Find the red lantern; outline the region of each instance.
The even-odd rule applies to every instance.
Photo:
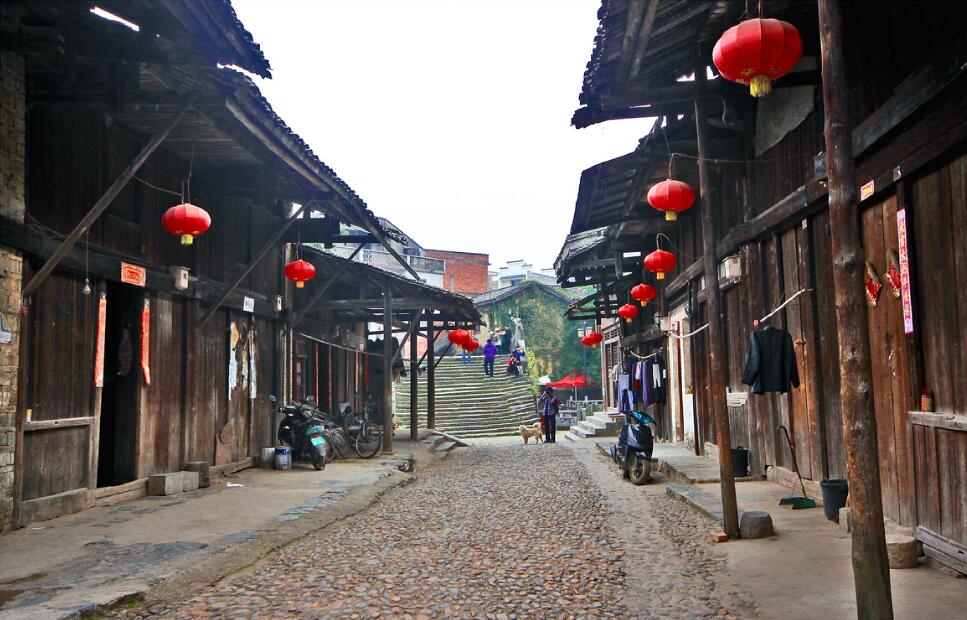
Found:
[[[307,261],[301,259],[287,263],[284,269],[284,274],[287,279],[295,282],[297,288],[303,288],[305,282],[314,278],[316,270],[314,266]]]
[[[470,338],[465,342],[464,347],[468,353],[473,353],[480,345],[478,340],[474,338]]]
[[[467,343],[471,340],[472,336],[468,331],[461,329],[450,331],[447,338],[451,344],[457,345],[458,349],[465,348]]]
[[[603,335],[598,332],[592,332],[589,336],[592,346],[596,348],[603,340]]]
[[[803,46],[798,30],[787,22],[774,19],[750,19],[730,28],[720,38],[713,48],[713,62],[723,77],[731,81],[749,85],[752,96],[759,97],[771,93],[771,82],[788,73],[797,63],[802,53]]]
[[[656,274],[656,279],[664,279],[665,273],[675,268],[677,264],[677,260],[672,253],[658,249],[646,256],[643,261],[643,266],[648,270]]]
[[[639,284],[631,289],[631,296],[640,302],[641,306],[647,306],[647,303],[655,298],[657,293],[655,288],[646,284]]]
[[[677,213],[684,211],[692,207],[695,201],[695,193],[687,183],[672,179],[668,179],[653,186],[647,194],[647,202],[654,208],[665,213],[666,221],[677,221]]]
[[[623,318],[629,323],[638,315],[639,311],[638,307],[634,305],[630,304],[625,304],[619,308],[618,312],[619,316]]]
[[[590,335],[586,335],[581,338],[580,339],[581,344],[585,346],[590,348],[592,346],[591,342]]]
[[[206,232],[211,224],[211,218],[205,210],[189,203],[184,203],[169,208],[162,217],[162,225],[168,232],[174,235],[180,235],[182,245],[192,245],[194,237]]]

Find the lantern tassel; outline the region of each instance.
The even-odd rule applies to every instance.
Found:
[[[655,275],[658,280],[662,280],[665,279],[665,273],[663,272],[659,272]]]
[[[643,307],[647,306],[648,302],[647,300],[640,300],[640,305]]]
[[[305,283],[302,281],[297,281],[296,284],[296,288],[304,288]]]
[[[668,221],[676,221],[677,219],[677,213],[674,211],[666,211],[665,214],[665,220]]]
[[[769,94],[772,90],[771,81],[766,75],[759,75],[752,78],[750,85],[750,92],[753,97],[761,97]]]
[[[182,234],[181,237],[181,244],[184,245],[192,245],[193,243],[193,236],[189,234]]]

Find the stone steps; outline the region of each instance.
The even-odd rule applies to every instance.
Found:
[[[570,440],[575,441],[595,437],[613,437],[621,425],[621,421],[613,421],[606,412],[596,412],[593,416],[571,427],[565,437]]]

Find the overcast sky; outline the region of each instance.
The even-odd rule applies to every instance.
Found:
[[[599,0],[272,0],[233,0],[233,6],[272,64],[273,79],[258,82],[278,114],[362,197],[376,214],[387,218],[427,248],[489,253],[493,268],[522,257],[539,268],[552,266],[570,226],[581,170],[630,151],[647,129],[648,120],[614,121],[578,131],[570,125],[596,31]]]

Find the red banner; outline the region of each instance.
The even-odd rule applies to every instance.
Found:
[[[106,324],[107,298],[105,293],[101,293],[98,306],[97,329],[94,368],[94,387],[99,388],[103,387],[104,381],[104,370],[105,340]]]
[[[145,299],[141,317],[141,365],[143,372],[145,384],[150,385],[151,381],[150,375],[149,358],[150,328],[150,301]]]

